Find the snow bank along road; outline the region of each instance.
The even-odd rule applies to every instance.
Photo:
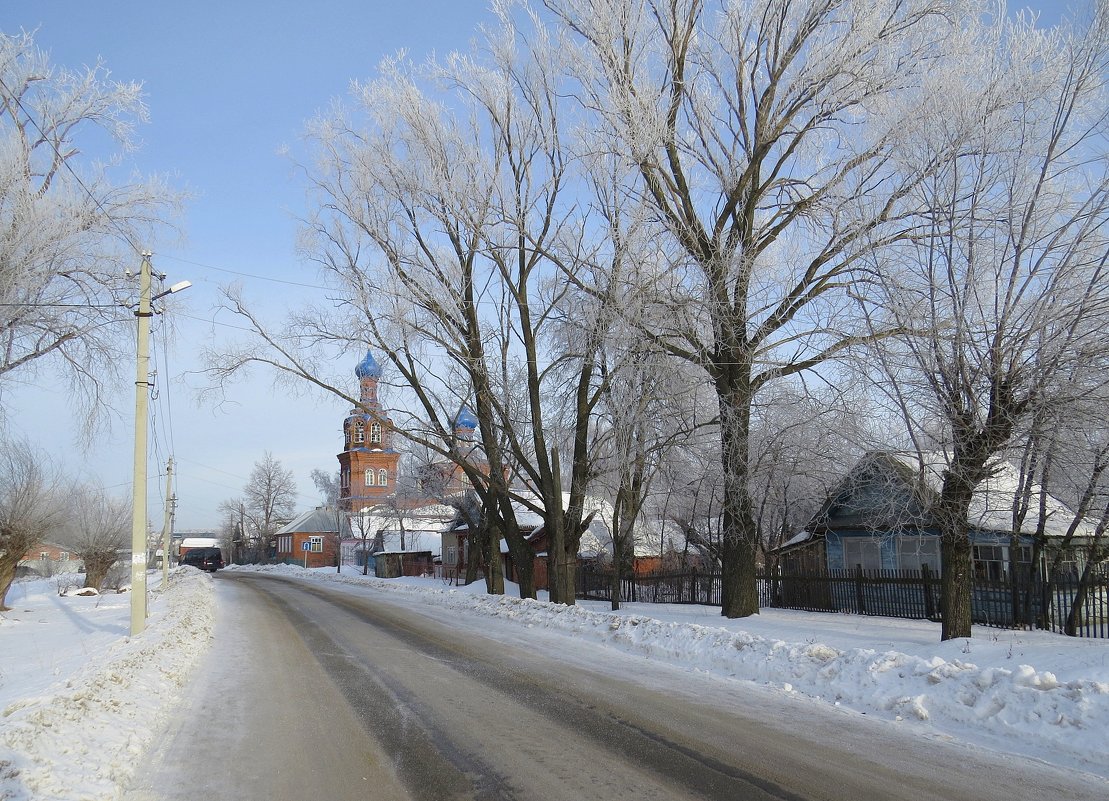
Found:
[[[227,573],[215,580],[222,610],[212,648],[190,688],[183,712],[124,797],[138,801],[182,799],[527,799],[855,799],[1093,799],[1098,786],[1054,768],[905,735],[891,725],[736,682],[659,665],[606,649],[487,618],[466,619],[390,594],[250,573]]]

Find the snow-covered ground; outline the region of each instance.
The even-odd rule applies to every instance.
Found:
[[[491,617],[566,638],[565,653],[573,653],[575,643],[588,642],[730,680],[750,681],[816,704],[833,704],[915,729],[923,736],[951,738],[1101,776],[1109,789],[1109,641],[1072,639],[1046,633],[975,628],[973,639],[940,643],[938,626],[925,622],[768,610],[757,617],[728,622],[714,608],[694,606],[628,604],[614,615],[605,603],[586,602],[572,607],[483,594],[483,584],[456,589],[428,579],[377,580],[347,573],[282,566],[261,569],[306,580],[340,582],[363,593],[384,593],[406,603],[451,609],[451,616]],[[135,639],[128,636],[129,596],[59,597],[54,580],[18,581],[7,596],[12,610],[0,615],[0,798],[15,801],[118,799],[142,752],[151,744],[208,646],[212,616],[220,613],[210,577],[186,567],[172,573],[168,588],[153,587],[148,629]]]

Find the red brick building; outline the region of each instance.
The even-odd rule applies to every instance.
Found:
[[[359,406],[351,410],[343,425],[344,450],[337,455],[340,465],[340,505],[346,512],[357,512],[364,508],[378,504],[393,493],[400,453],[393,447],[392,439],[395,434],[392,421],[382,410],[378,397],[378,384],[382,374],[381,368],[368,351],[365,357],[356,367],[355,374],[359,381],[360,393]]]
[[[334,566],[338,563],[339,545],[342,538],[351,536],[347,514],[337,512],[336,508],[318,507],[299,516],[277,532],[275,536],[276,545],[275,556],[278,561],[303,565],[309,568]]]
[[[83,563],[75,558],[67,547],[49,542],[42,542],[27,551],[17,565],[17,575],[28,574],[34,574],[48,576],[61,572],[74,572],[82,569]]]

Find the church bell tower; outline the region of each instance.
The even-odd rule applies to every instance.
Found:
[[[346,512],[355,513],[379,503],[394,494],[400,454],[392,446],[392,438],[395,434],[392,422],[382,409],[378,397],[378,386],[383,370],[368,350],[366,356],[355,368],[360,390],[359,405],[350,411],[343,424],[344,450],[337,455],[340,465],[340,504]]]

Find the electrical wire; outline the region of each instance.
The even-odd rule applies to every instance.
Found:
[[[175,461],[182,463],[187,463],[214,472],[223,474],[231,477],[246,484],[249,483],[250,478],[206,465],[187,458],[179,457],[175,457]],[[195,476],[190,476],[190,480],[194,480],[226,488],[226,484]],[[295,493],[299,498],[313,500],[318,500],[318,496],[304,493],[297,491]]]
[[[166,254],[159,254],[159,259],[167,259],[202,268],[247,278],[281,284],[324,291],[330,291],[335,288],[320,285],[298,282],[234,270],[228,268],[189,260],[179,257]]]
[[[162,395],[165,407],[164,434],[167,439],[170,456],[176,451],[173,434],[174,430],[172,407],[172,395],[171,374],[169,364],[168,339],[164,318],[162,324],[157,329],[155,333],[156,342],[160,337],[162,348],[162,366],[164,373],[163,390]]]

